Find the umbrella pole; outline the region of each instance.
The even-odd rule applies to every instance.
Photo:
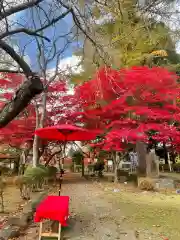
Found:
[[[60,171],[59,184],[59,190],[58,194],[60,197],[61,194],[61,190],[63,178],[64,171],[61,167]],[[66,143],[65,141],[64,148],[64,158],[65,156],[65,151]],[[62,167],[62,164],[61,165]]]
[[[61,170],[59,181],[59,195],[58,193],[59,197],[61,195],[61,191],[62,179],[62,172]]]

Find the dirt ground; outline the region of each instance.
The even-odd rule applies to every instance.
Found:
[[[23,206],[29,201],[22,200],[22,198],[20,196],[20,192],[18,188],[16,186],[12,185],[8,185],[5,189],[3,194],[4,202],[4,212],[1,212],[1,207],[0,210],[0,228],[2,228],[4,224],[5,224],[8,219],[9,216],[13,217],[11,216],[19,215],[23,208]],[[39,193],[32,193],[32,197],[37,197],[35,196]],[[0,200],[1,201],[1,198]],[[0,203],[1,205],[1,202]]]
[[[175,200],[168,195],[168,198],[160,196],[151,196],[149,201],[149,193],[141,192],[133,192],[120,186],[121,185],[115,186],[112,184],[104,183],[100,183],[83,180],[77,174],[71,175],[67,174],[62,185],[63,195],[70,195],[70,214],[69,227],[63,231],[63,240],[82,240],[80,239],[88,240],[113,240],[117,239],[124,240],[133,240],[137,239],[142,240],[148,239],[155,240],[176,240],[180,239],[179,235],[180,231],[178,228],[178,222],[179,214],[178,209],[171,208],[171,205]],[[38,224],[33,224],[27,231],[25,235],[20,237],[19,240],[27,240],[38,239]],[[166,207],[161,206],[162,202],[168,203]],[[169,233],[169,228],[174,225],[170,232],[175,234],[174,235]],[[171,223],[170,227],[166,229],[166,225]],[[165,228],[161,228],[163,223],[166,224]],[[153,201],[156,203],[156,206],[152,205]],[[170,215],[175,215],[175,219]],[[167,199],[171,199],[169,203]],[[56,188],[55,193],[58,193]],[[158,202],[156,198],[160,199]]]
[[[14,186],[10,186],[6,187],[3,195],[4,201],[4,213],[0,213],[0,228],[4,225],[7,220],[9,216],[10,215],[14,215],[22,210],[23,206],[26,202],[27,201],[23,201],[20,196],[20,191]]]

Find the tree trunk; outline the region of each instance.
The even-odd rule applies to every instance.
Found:
[[[84,177],[84,157],[82,160],[82,164],[81,162],[82,166],[82,177]]]
[[[165,164],[169,164],[168,159],[168,154],[167,150],[166,145],[163,141],[163,144],[164,154]]]
[[[175,160],[176,156],[173,150],[172,149],[171,156],[171,160],[173,164],[175,164]]]
[[[22,151],[20,158],[19,164],[19,168],[18,175],[23,175],[24,173],[24,169],[26,160],[25,151]]]
[[[37,166],[39,162],[39,138],[36,134],[34,137],[33,148],[33,158],[32,163],[33,167],[37,167]]]
[[[13,173],[18,174],[19,172],[19,166],[20,158],[16,159],[14,162],[14,166]]]
[[[118,173],[117,175],[118,171],[118,168],[116,162],[114,165],[114,183],[118,183]]]
[[[60,150],[58,151],[53,153],[48,159],[45,164],[45,166],[49,166],[48,165],[53,157],[62,152],[62,150]]]
[[[118,154],[116,151],[113,155],[113,161],[114,165],[113,163],[114,173],[114,183],[118,183],[118,164],[119,166]]]
[[[2,189],[0,192],[0,197],[1,201],[0,199],[1,203],[1,213],[4,213],[4,193]]]
[[[21,112],[25,109],[30,102],[36,95],[41,93],[43,90],[43,85],[39,77],[35,77],[30,78],[23,83],[16,93],[14,98],[8,103],[4,106],[4,107],[0,112],[0,128],[2,128],[4,127],[10,122]]]
[[[138,156],[138,174],[139,176],[146,177],[146,156],[147,152],[145,143],[138,141],[136,144],[136,149]]]
[[[40,123],[40,127],[43,128],[44,126],[44,122],[46,118],[46,111],[47,97],[47,91],[46,89],[43,93],[42,98],[42,111]],[[45,82],[46,84],[46,80],[44,80]],[[44,77],[45,79],[45,76]]]
[[[146,176],[150,178],[152,175],[152,156],[151,158],[150,154],[146,154]]]
[[[41,117],[40,121],[39,119],[39,110],[37,105],[35,105],[36,115],[36,129],[40,127],[42,128],[44,127],[44,123],[46,115],[46,106],[47,92],[45,91],[42,97],[42,105],[43,107]],[[36,167],[39,163],[40,154],[39,153],[39,148],[41,147],[41,143],[40,138],[36,135],[35,134],[33,145],[33,159],[32,163],[33,167]]]

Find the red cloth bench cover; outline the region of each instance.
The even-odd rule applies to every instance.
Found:
[[[67,226],[67,224],[66,222],[69,216],[69,196],[49,196],[39,204],[36,210],[35,217],[34,215],[34,220],[35,222],[39,222],[43,220],[44,219],[48,219],[56,221],[59,221],[62,226]]]

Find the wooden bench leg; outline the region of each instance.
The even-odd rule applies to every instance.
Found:
[[[58,240],[61,240],[61,224],[59,224],[58,236]]]
[[[39,233],[39,240],[41,240],[42,232],[42,222],[40,222]]]
[[[56,240],[61,240],[61,224],[57,225],[59,226],[58,229],[58,234],[57,232],[55,233],[49,232],[51,233],[43,233],[43,222],[40,222],[39,235],[39,240],[41,240],[42,237],[54,237],[58,239]]]

